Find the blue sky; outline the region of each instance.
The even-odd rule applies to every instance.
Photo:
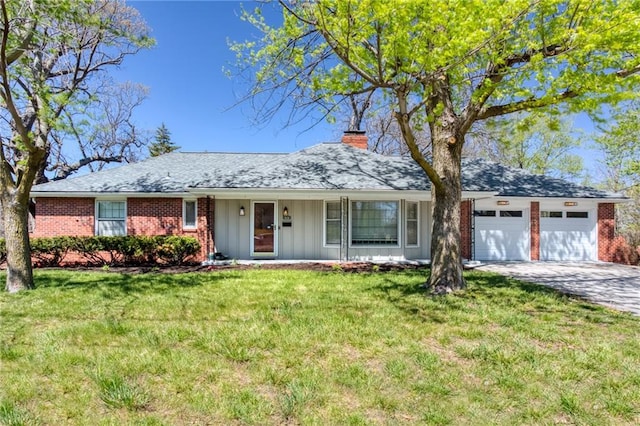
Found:
[[[249,104],[233,107],[237,97],[244,89],[237,80],[229,79],[222,71],[234,61],[234,56],[228,47],[227,40],[243,41],[258,35],[251,25],[240,20],[241,5],[249,9],[253,7],[251,2],[225,1],[157,1],[129,1],[128,3],[139,11],[152,30],[152,35],[156,40],[156,46],[125,59],[119,70],[112,75],[118,80],[140,83],[149,88],[149,97],[136,111],[135,118],[138,127],[153,131],[164,122],[171,133],[172,139],[184,151],[285,152],[295,151],[317,143],[338,140],[343,129],[324,123],[307,132],[308,124],[283,129],[286,111],[267,125],[256,127],[252,122],[252,112]]]
[[[253,27],[240,19],[241,7],[252,9],[255,4],[250,1],[180,1],[141,0],[127,2],[139,11],[152,30],[152,35],[156,40],[156,46],[127,58],[114,76],[117,80],[141,83],[149,88],[149,98],[136,110],[135,119],[138,126],[153,132],[163,121],[171,133],[173,142],[180,146],[182,151],[291,152],[322,142],[338,141],[344,129],[338,124],[321,123],[308,131],[310,122],[287,128],[283,125],[288,111],[284,111],[270,123],[257,127],[251,120],[253,113],[249,104],[236,105],[238,95],[245,90],[238,79],[230,79],[222,71],[236,59],[228,46],[227,40],[243,41],[259,35]],[[578,153],[584,157],[587,168],[594,169],[594,152],[581,148]],[[594,130],[589,120],[583,117],[574,124],[587,132]],[[272,8],[275,19],[280,12]]]

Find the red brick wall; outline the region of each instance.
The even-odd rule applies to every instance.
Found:
[[[463,259],[471,259],[472,255],[471,238],[471,200],[466,200],[461,203],[461,221],[460,225],[461,237],[461,243],[462,245],[461,250]]]
[[[540,213],[539,202],[531,202],[530,211],[530,257],[532,261],[540,259]]]
[[[626,264],[638,264],[640,254],[637,248],[631,247],[622,236],[615,236],[615,205],[612,203],[600,203],[598,206],[598,218],[597,222],[598,234],[598,260]]]
[[[598,239],[598,260],[611,262],[613,252],[615,249],[613,243],[615,236],[615,207],[613,203],[600,203],[598,206],[597,225]]]
[[[94,222],[95,198],[38,198],[36,199],[36,208],[35,225],[31,237],[77,236],[89,236],[94,235]]]
[[[206,255],[206,237],[207,231],[206,214],[207,202],[206,198],[198,198],[197,203],[197,229],[183,229],[183,198],[127,198],[127,231],[129,235],[179,235],[192,236],[198,239],[201,245],[201,258],[204,259]],[[213,200],[211,200],[211,208],[213,217]]]
[[[127,198],[127,235],[181,235],[197,237],[202,247],[201,254],[202,259],[206,257],[207,235],[207,223],[206,216],[207,202],[206,198],[197,199],[197,229],[183,229],[182,206],[182,198]],[[35,227],[31,237],[74,236],[90,236],[95,234],[94,222],[95,204],[95,198],[37,198],[36,203]],[[211,199],[211,210],[213,218],[214,201]]]
[[[178,235],[182,233],[182,198],[163,199],[149,198],[128,198],[126,207],[127,217],[127,235]]]

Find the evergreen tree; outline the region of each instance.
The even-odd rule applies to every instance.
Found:
[[[171,134],[163,122],[160,127],[157,128],[155,136],[155,142],[152,142],[149,146],[149,153],[151,157],[155,157],[164,154],[172,152],[180,148],[180,146],[174,144],[171,140]]]

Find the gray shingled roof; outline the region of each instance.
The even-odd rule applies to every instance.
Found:
[[[43,196],[49,193],[131,193],[184,192],[190,189],[269,189],[350,190],[430,190],[430,183],[422,170],[410,158],[390,157],[363,150],[339,143],[324,143],[289,154],[218,153],[172,153],[148,159],[139,163],[130,164],[78,177],[37,185],[32,191],[35,196]],[[463,190],[497,192],[504,196],[521,196],[579,198],[620,198],[618,194],[609,193],[573,184],[566,181],[532,174],[483,160],[464,160],[463,171]]]

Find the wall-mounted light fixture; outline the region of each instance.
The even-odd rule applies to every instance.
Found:
[[[497,206],[498,205],[502,206],[509,205],[509,201],[507,200],[498,200],[497,202]]]
[[[245,210],[244,206],[241,206],[239,211],[239,215],[241,216],[245,216]]]
[[[577,202],[573,201],[565,201],[564,204],[564,206],[570,207],[573,206],[577,206],[578,204]]]
[[[287,207],[285,206],[283,210],[283,217],[285,217],[289,216],[289,212]]]

